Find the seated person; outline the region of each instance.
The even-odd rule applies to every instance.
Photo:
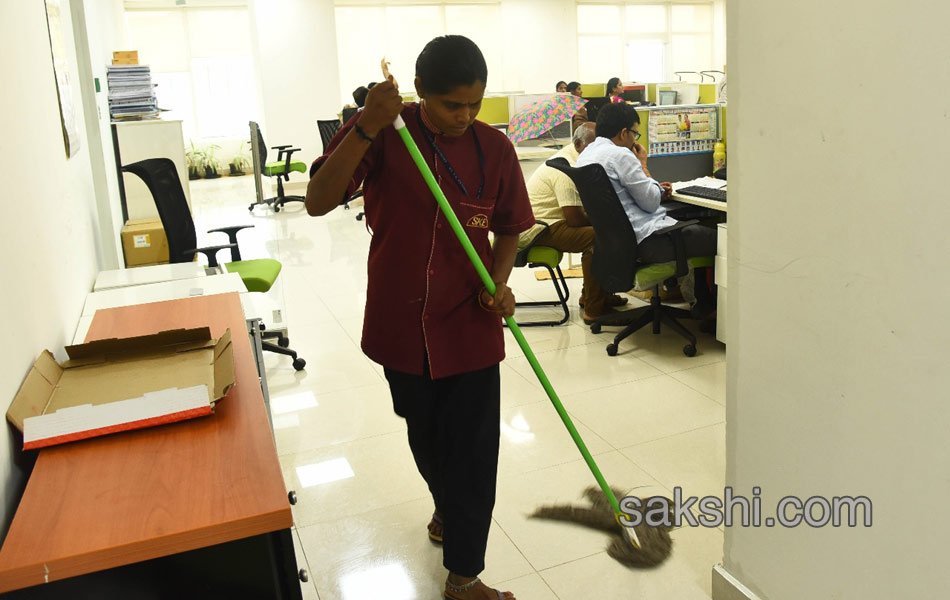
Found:
[[[585,107],[580,107],[572,117],[572,128],[576,130],[578,126],[590,120],[587,111]],[[566,85],[565,91],[573,95],[579,97],[583,97],[583,92],[582,85],[576,81],[572,81]]]
[[[678,223],[669,217],[660,203],[671,196],[672,188],[669,182],[659,183],[651,177],[647,165],[646,149],[638,144],[640,119],[636,109],[624,103],[606,105],[599,111],[596,126],[597,138],[584,149],[576,163],[577,168],[595,163],[603,166],[633,227],[638,244],[637,251],[639,260],[647,264],[675,261],[674,243],[670,235],[652,235],[658,230]],[[714,256],[717,249],[717,235],[715,229],[694,223],[680,230],[684,243],[687,256]],[[714,318],[716,296],[707,284],[707,274],[704,268],[695,270],[694,278],[696,303],[692,307],[693,315],[698,318]]]
[[[614,77],[609,79],[606,85],[606,96],[610,98],[611,103],[621,103],[625,101],[622,96],[623,92],[623,86],[620,78]]]
[[[352,96],[354,100],[355,106],[358,108],[364,108],[365,102],[368,92],[368,88],[365,86],[360,86],[352,92]]]
[[[627,299],[615,295],[609,296],[592,276],[591,269],[594,233],[583,207],[576,188],[568,176],[546,165],[541,165],[528,180],[527,189],[535,218],[548,224],[547,230],[540,224],[536,224],[530,229],[522,233],[519,238],[519,247],[524,247],[537,238],[537,243],[566,252],[582,252],[583,285],[579,304],[584,310],[584,320],[590,320],[611,312],[613,308],[627,303]],[[573,143],[564,147],[554,156],[564,158],[572,165],[576,162],[578,155],[595,137],[594,123],[585,123],[574,130]]]
[[[556,85],[556,92],[558,93],[562,93],[567,92],[567,82],[562,81],[558,81]]]

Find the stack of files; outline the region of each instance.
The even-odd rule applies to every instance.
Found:
[[[110,108],[110,115],[113,120],[158,118],[159,112],[148,65],[108,65],[107,70],[107,76],[109,91],[108,97]]]

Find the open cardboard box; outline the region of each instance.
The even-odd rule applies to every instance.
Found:
[[[69,360],[60,365],[47,349],[37,358],[7,412],[7,419],[23,433],[25,451],[118,432],[149,427],[212,414],[216,401],[224,397],[235,382],[230,329],[219,339],[212,339],[209,328],[205,328],[170,330],[150,335],[119,339],[113,338],[65,347]]]

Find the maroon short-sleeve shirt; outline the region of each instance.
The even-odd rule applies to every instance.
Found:
[[[481,308],[476,298],[483,285],[394,128],[388,126],[377,135],[353,176],[346,193],[350,196],[362,183],[367,224],[373,233],[368,258],[368,284],[361,347],[370,359],[390,369],[421,376],[426,355],[433,379],[490,367],[504,359],[504,340],[500,317]],[[408,103],[401,115],[483,262],[491,271],[492,255],[488,233],[517,235],[535,223],[515,149],[503,133],[477,120],[472,126],[484,157],[484,186],[481,198],[476,197],[482,178],[482,169],[471,129],[457,139],[434,133],[432,137],[468,191],[465,196],[420,129],[419,104]],[[357,121],[359,114],[341,128],[327,148],[327,153],[313,163],[311,177]]]

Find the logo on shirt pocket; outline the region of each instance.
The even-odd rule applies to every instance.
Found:
[[[467,222],[466,227],[482,228],[487,229],[489,226],[489,220],[487,215],[482,213],[473,215]]]

